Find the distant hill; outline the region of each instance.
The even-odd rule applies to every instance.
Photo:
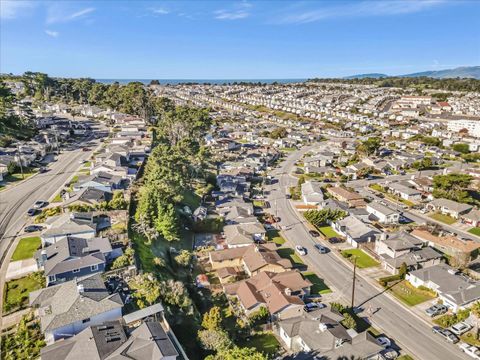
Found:
[[[467,78],[480,79],[480,66],[467,66],[463,67],[458,67],[453,69],[449,69],[429,71],[420,72],[408,74],[400,75],[389,75],[377,73],[365,74],[354,75],[343,78],[345,79],[351,79],[374,78],[381,78],[394,76],[401,77],[422,77],[422,76],[440,79],[453,78]]]
[[[366,74],[361,74],[344,77],[344,79],[355,79],[372,78],[381,78],[388,77],[388,75],[379,73],[370,73]]]
[[[471,66],[469,67],[460,67],[452,69],[448,69],[435,71],[427,71],[409,74],[403,75],[401,76],[405,77],[419,77],[423,76],[442,79],[443,78],[469,78],[480,79],[480,66]]]

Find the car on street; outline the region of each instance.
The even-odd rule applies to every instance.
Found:
[[[446,313],[448,310],[448,308],[444,305],[436,304],[425,310],[425,311],[428,316],[433,317]]]
[[[313,237],[318,237],[320,235],[317,231],[313,230],[309,230],[309,234]]]
[[[82,151],[86,152],[91,150],[87,147],[83,147],[85,148],[82,148]]]
[[[391,340],[389,338],[385,337],[378,337],[376,340],[378,344],[384,348],[385,349],[391,347]]]
[[[458,335],[459,336],[468,331],[472,328],[472,326],[464,322],[460,322],[450,327],[450,331],[456,335]]]
[[[86,161],[85,159],[82,159],[78,161],[79,164],[83,164],[87,162]]]
[[[319,309],[325,308],[326,306],[325,304],[318,302],[313,302],[305,304],[304,309],[305,312],[310,312]]]
[[[306,250],[303,246],[299,245],[296,245],[295,248],[295,250],[299,255],[304,256],[308,253],[307,252]]]
[[[49,170],[45,167],[40,167],[39,169],[39,173],[44,173],[48,171]]]
[[[39,225],[29,225],[24,228],[24,232],[29,233],[43,230],[43,227]]]
[[[329,243],[334,244],[340,243],[342,242],[341,239],[340,239],[336,237],[332,237],[328,239]]]
[[[290,194],[286,194],[286,199],[290,199],[291,197],[291,195]]]
[[[480,349],[475,346],[465,343],[464,344],[463,342],[458,345],[461,351],[463,352],[470,357],[474,359],[480,359]]]
[[[326,254],[328,252],[328,248],[325,247],[319,244],[315,244],[314,246],[318,251],[321,254]]]
[[[433,326],[432,329],[433,333],[437,334],[441,336],[447,341],[454,344],[458,342],[459,340],[459,338],[449,330],[441,327],[439,326]]]
[[[37,212],[37,209],[31,208],[29,210],[28,208],[27,215],[30,216],[35,216]]]
[[[48,202],[47,201],[39,200],[35,202],[33,206],[34,209],[40,209],[48,205]]]

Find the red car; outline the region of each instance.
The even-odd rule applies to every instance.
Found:
[[[86,147],[82,148],[82,151],[87,152],[85,151],[90,151],[90,149]]]

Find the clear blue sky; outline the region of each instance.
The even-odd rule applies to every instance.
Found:
[[[411,1],[405,0],[293,2],[283,1],[193,1],[189,2],[149,1],[16,1],[0,0],[1,7],[0,50],[0,72],[21,73],[28,70],[45,72],[53,76],[106,78],[211,79],[293,78],[328,77],[374,72],[401,74],[426,70],[436,70],[465,65],[480,65],[480,1],[440,0]]]

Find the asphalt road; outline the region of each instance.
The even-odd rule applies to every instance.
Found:
[[[90,136],[83,139],[74,150],[62,150],[61,154],[57,156],[57,160],[49,165],[47,172],[35,175],[0,192],[0,294],[0,327],[2,309],[4,282],[8,262],[4,260],[10,246],[18,233],[22,232],[25,225],[34,220],[26,214],[27,210],[32,207],[36,200],[48,200],[58,193],[68,179],[75,174],[80,166],[80,160],[86,160],[91,156],[93,151],[99,144],[99,140]],[[92,150],[88,151],[82,151],[82,147],[87,145]],[[104,130],[103,125],[100,129]]]
[[[438,335],[432,333],[431,326],[380,290],[362,277],[357,277],[356,286],[355,307],[379,309],[370,319],[373,325],[395,341],[400,348],[412,354],[416,359],[429,360],[440,360],[469,359],[456,346],[448,343]],[[289,228],[283,232],[288,244],[292,246],[299,244],[307,248],[308,254],[303,257],[310,270],[318,274],[332,288],[339,298],[348,304],[351,298],[352,278],[352,269],[333,253],[319,254],[314,248],[315,240],[309,234],[303,220],[285,197],[289,186],[296,185],[296,180],[288,174],[293,168],[295,163],[306,150],[292,153],[277,170],[276,168],[272,173],[279,181],[268,187],[269,193],[268,199],[271,205],[271,210],[281,218],[280,224]]]

